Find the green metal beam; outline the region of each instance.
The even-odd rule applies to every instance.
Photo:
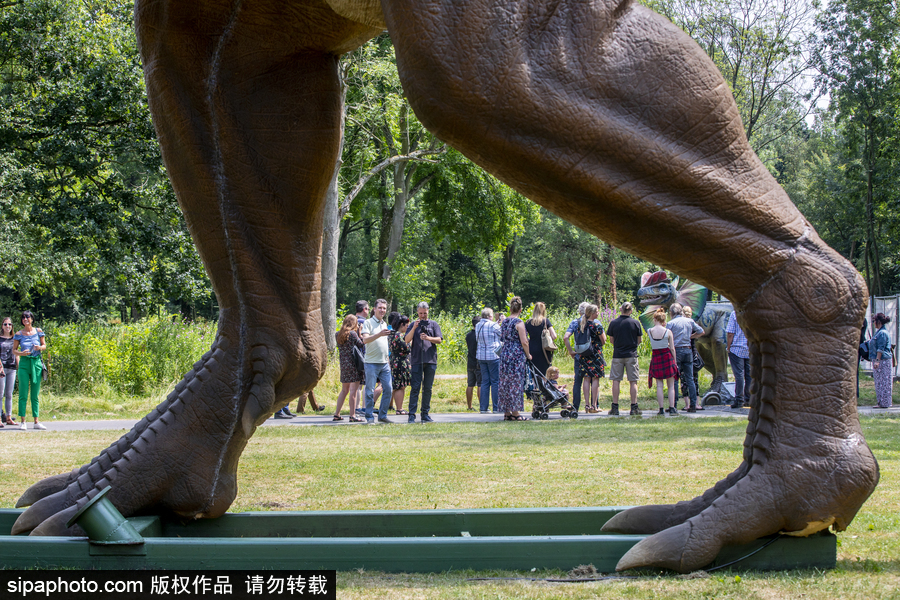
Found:
[[[7,533],[21,510],[0,510],[0,566],[8,568],[145,569],[333,569],[342,571],[354,569],[393,572],[436,572],[467,569],[490,570],[570,569],[581,564],[592,564],[601,572],[611,572],[622,555],[645,536],[601,535],[600,526],[622,508],[566,508],[558,509],[516,509],[336,512],[280,512],[228,514],[218,519],[183,522],[155,517],[128,519],[145,541],[139,546],[106,546],[88,542],[85,538],[12,536]],[[836,558],[836,538],[828,532],[805,538],[781,537],[766,548],[734,566],[741,569],[833,568]],[[747,555],[764,545],[764,539],[724,549],[714,564],[723,564]]]

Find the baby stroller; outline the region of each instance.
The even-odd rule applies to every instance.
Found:
[[[537,420],[549,420],[549,410],[560,407],[560,417],[565,418],[570,418],[574,419],[578,417],[578,413],[574,406],[569,403],[567,392],[555,388],[550,382],[534,365],[531,361],[527,361],[528,368],[527,370],[526,393],[533,403],[532,417]]]

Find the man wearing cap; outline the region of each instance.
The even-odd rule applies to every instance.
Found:
[[[630,415],[637,416],[642,415],[637,403],[637,383],[639,378],[638,357],[637,349],[641,341],[643,331],[639,322],[631,317],[633,307],[630,302],[625,302],[620,308],[620,316],[609,323],[606,333],[613,346],[613,355],[610,372],[610,379],[612,383],[612,405],[608,415],[619,416],[619,396],[620,386],[623,376],[627,376],[630,386],[630,394],[631,404]]]

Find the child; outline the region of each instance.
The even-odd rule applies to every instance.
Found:
[[[561,391],[566,392],[566,385],[560,385],[558,382],[559,375],[560,373],[558,368],[554,366],[551,366],[547,369],[546,376],[552,386]]]

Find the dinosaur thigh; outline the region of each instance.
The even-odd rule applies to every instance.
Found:
[[[741,465],[702,496],[679,504],[640,507],[619,514],[604,529],[634,533],[654,533],[624,556],[618,567],[660,566],[685,571],[705,565],[724,544],[742,542],[780,531],[809,533],[830,525],[845,528],[878,481],[878,466],[862,438],[854,403],[850,362],[866,296],[864,285],[853,267],[823,243],[749,147],[728,85],[699,47],[667,21],[635,3],[570,0],[505,2],[501,11],[492,0],[383,0],[386,21],[395,45],[401,81],[417,116],[436,134],[524,195],[608,242],[727,295],[741,312],[751,343],[751,368],[755,385]]]

